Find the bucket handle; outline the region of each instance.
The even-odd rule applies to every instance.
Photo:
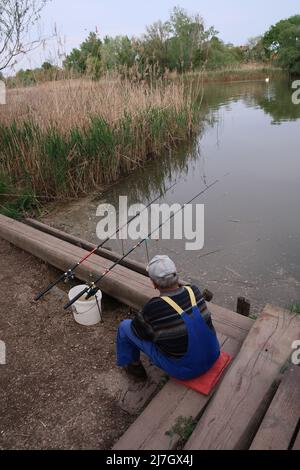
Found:
[[[95,295],[96,301],[96,302],[99,312],[100,318],[100,322],[103,323],[102,310],[99,304],[98,297],[97,299],[97,294]]]

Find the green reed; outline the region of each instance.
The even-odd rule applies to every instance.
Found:
[[[163,106],[151,105],[137,112],[125,111],[115,122],[110,122],[100,115],[89,116],[88,124],[82,127],[73,127],[65,132],[53,122],[49,122],[49,126],[45,127],[30,119],[19,122],[15,120],[10,123],[0,124],[0,157],[1,163],[0,184],[1,212],[15,216],[21,211],[25,211],[38,200],[45,202],[56,197],[61,198],[78,197],[108,185],[138,168],[150,159],[157,158],[168,149],[174,149],[182,143],[187,142],[199,127],[200,110],[191,99],[187,98],[180,106]]]

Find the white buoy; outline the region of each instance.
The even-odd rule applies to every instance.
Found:
[[[268,83],[270,82],[270,78],[269,77],[265,79],[265,82]]]

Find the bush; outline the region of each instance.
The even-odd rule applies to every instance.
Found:
[[[290,74],[296,75],[300,74],[300,15],[296,15],[280,21],[269,29],[269,30],[264,36],[263,43],[268,53],[269,57],[274,59],[278,64],[288,70]]]

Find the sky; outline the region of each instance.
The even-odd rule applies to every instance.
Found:
[[[174,6],[179,6],[185,9],[190,13],[199,13],[204,19],[207,27],[213,26],[219,31],[219,35],[222,40],[238,45],[246,44],[249,38],[263,34],[270,26],[280,20],[295,14],[300,14],[300,7],[299,0],[253,0],[249,1],[239,0],[153,0],[147,1],[133,0],[51,0],[44,10],[40,22],[42,34],[45,38],[51,36],[56,25],[62,44],[58,47],[57,40],[51,40],[43,47],[33,52],[18,62],[17,68],[33,68],[41,65],[44,60],[52,58],[55,62],[58,58],[58,50],[68,52],[74,47],[78,47],[81,42],[85,39],[90,31],[95,31],[97,27],[101,37],[119,35],[138,36],[144,33],[146,26],[158,20],[167,21],[170,12]]]

